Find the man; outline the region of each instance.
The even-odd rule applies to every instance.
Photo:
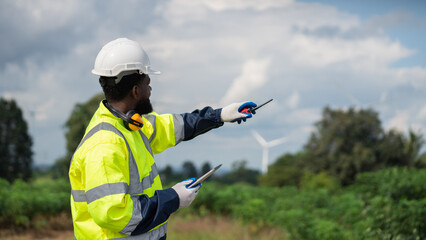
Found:
[[[201,186],[187,187],[195,179],[190,179],[176,184],[171,188],[163,190],[153,156],[183,141],[189,140],[200,134],[221,126],[226,122],[240,122],[252,117],[251,113],[241,113],[242,109],[256,107],[253,102],[235,103],[221,109],[204,108],[191,113],[159,115],[153,111],[150,101],[151,90],[149,74],[160,74],[150,68],[149,58],[139,43],[125,38],[121,38],[110,42],[103,47],[97,56],[92,73],[100,76],[99,81],[105,94],[105,98],[93,116],[80,143],[73,156],[69,172],[72,191],[71,204],[75,236],[76,239],[166,239],[167,218],[179,208],[188,207],[195,198]]]

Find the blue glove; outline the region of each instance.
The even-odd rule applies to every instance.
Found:
[[[201,189],[201,184],[199,184],[193,187],[189,188],[187,187],[197,179],[193,178],[190,178],[192,179],[188,179],[176,184],[172,188],[177,194],[179,198],[179,208],[185,208],[189,206],[196,197],[200,187]]]
[[[198,188],[196,192],[197,193],[202,186],[202,183],[200,183],[194,186],[190,187],[189,186],[196,181],[196,178],[190,178],[185,180],[182,182],[191,181],[188,185],[187,183],[185,187],[189,189],[191,189]]]
[[[255,115],[255,111],[251,112],[250,109],[255,107],[258,105],[252,102],[243,102],[241,103],[234,103],[227,106],[222,109],[221,114],[221,118],[222,122],[238,122],[239,125],[243,120],[245,122],[247,118],[251,118],[254,113]]]

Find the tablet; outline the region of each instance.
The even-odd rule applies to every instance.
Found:
[[[221,164],[217,166],[209,171],[199,178],[197,180],[187,187],[188,188],[194,187],[195,186],[202,182],[210,176],[218,169],[223,165]]]

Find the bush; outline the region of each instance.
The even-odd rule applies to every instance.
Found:
[[[206,183],[190,208],[192,212],[203,214],[213,213],[232,216],[241,220],[254,223],[260,226],[268,225],[279,226],[288,231],[291,239],[426,239],[426,186],[424,182],[426,169],[391,168],[376,172],[366,173],[359,176],[355,185],[343,188],[326,174],[319,174],[308,176],[304,179],[301,190],[294,186],[278,187],[258,187],[247,185],[221,185],[214,183]]]
[[[312,231],[310,235],[311,235],[311,239],[320,239],[335,240],[348,239],[345,235],[345,231],[342,227],[342,226],[337,223],[333,221],[321,219],[316,219],[313,223]]]
[[[8,182],[0,178],[0,202],[1,210],[0,221],[5,225],[11,225],[29,227],[33,219],[37,216],[52,216],[64,211],[70,211],[70,187],[68,182],[62,178],[55,181],[48,179],[31,183],[25,182],[19,179],[13,182],[13,184],[5,183]]]
[[[426,199],[419,200],[402,200],[398,202],[394,202],[391,198],[382,196],[377,196],[372,199],[366,209],[366,216],[371,224],[368,233],[365,237],[395,239],[425,239],[426,235]]]
[[[379,195],[380,196],[387,196],[396,201],[403,199],[409,200],[426,198],[426,186],[425,182],[426,176],[426,169],[393,168],[383,170],[373,173],[364,173],[359,175],[356,182],[355,189],[356,190],[367,198]]]
[[[426,186],[423,182],[426,178],[426,169],[391,168],[376,172],[366,173],[359,176],[355,185],[347,187],[339,187],[329,176],[321,174],[313,175],[304,181],[304,188],[299,189],[295,186],[275,187],[257,187],[245,184],[224,185],[212,182],[204,183],[197,197],[191,206],[183,211],[201,215],[214,214],[227,215],[243,221],[253,223],[260,228],[268,225],[281,227],[289,233],[291,239],[426,239]],[[20,226],[31,226],[33,219],[39,215],[46,216],[55,215],[64,211],[69,211],[70,187],[68,182],[63,179],[54,180],[48,179],[42,179],[29,183],[18,180],[12,184],[0,178],[0,221],[3,226],[14,224]]]
[[[311,172],[306,172],[302,179],[300,186],[302,189],[311,190],[323,188],[327,189],[331,191],[336,191],[340,189],[340,184],[338,180],[325,172],[321,172],[317,174],[309,173]]]

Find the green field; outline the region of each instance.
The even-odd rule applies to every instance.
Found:
[[[169,239],[337,239],[426,239],[426,169],[390,168],[376,172],[360,174],[355,184],[345,187],[334,185],[311,185],[303,190],[293,186],[277,187],[262,187],[243,184],[226,185],[210,182],[204,184],[197,198],[189,208],[180,210],[170,219],[169,232]],[[0,222],[2,239],[13,239],[4,237],[14,232],[22,233],[47,234],[54,231],[60,234],[71,230],[71,222],[69,216],[69,185],[66,180],[38,179],[30,184],[19,180],[11,184],[4,180],[0,180],[0,201],[1,213]]]
[[[286,240],[287,236],[286,232],[277,227],[270,227],[261,229],[257,226],[253,224],[249,224],[227,217],[220,217],[211,215],[202,217],[194,215],[190,215],[177,213],[169,219],[168,228],[168,239],[173,240],[200,240],[198,239],[208,240]],[[52,217],[43,228],[36,229],[14,230],[8,230],[4,229],[0,230],[0,239],[5,240],[25,240],[29,239],[38,240],[70,240],[74,239],[73,235],[71,218],[63,213],[58,216]]]

